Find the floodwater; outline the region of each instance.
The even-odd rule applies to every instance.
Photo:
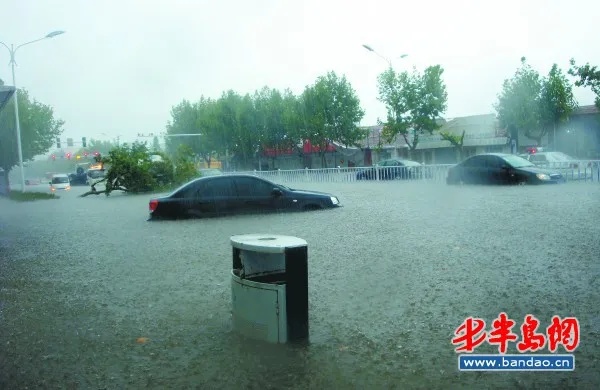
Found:
[[[340,198],[344,208],[303,213],[230,217],[203,220],[146,222],[149,196],[122,195],[77,197],[85,188],[76,188],[57,199],[23,204],[0,199],[0,388],[201,388],[244,389],[399,388],[403,389],[502,388],[588,389],[600,387],[600,185],[596,183],[572,183],[556,186],[492,187],[451,187],[437,183],[402,182],[368,183],[302,183],[301,188],[332,192]],[[272,345],[248,340],[231,331],[231,236],[249,233],[285,234],[304,238],[309,244],[310,344],[306,346]],[[526,314],[534,314],[545,329],[553,315],[578,317],[581,329],[575,372],[518,373],[459,372],[452,339],[455,329],[470,315],[491,322],[502,311],[517,322],[516,332]],[[495,353],[496,349],[483,345],[476,352]]]

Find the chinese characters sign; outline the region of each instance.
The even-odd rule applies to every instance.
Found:
[[[491,322],[491,330],[487,330],[485,321],[480,318],[468,317],[455,331],[455,336],[452,340],[452,344],[456,346],[455,351],[459,353],[471,353],[479,346],[486,342],[491,345],[497,345],[500,354],[506,354],[509,343],[516,343],[516,347],[519,353],[536,352],[546,347],[550,352],[555,353],[560,345],[568,352],[572,352],[579,346],[579,321],[574,317],[568,317],[562,318],[558,316],[552,317],[550,324],[544,329],[540,327],[540,321],[534,316],[530,314],[526,315],[521,325],[517,326],[516,322],[508,317],[503,311],[498,317]]]

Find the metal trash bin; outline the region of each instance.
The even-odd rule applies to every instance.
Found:
[[[308,341],[309,332],[308,317],[308,261],[306,241],[295,237],[276,235],[250,234],[230,237],[233,250],[232,288],[232,304],[233,330],[252,338],[275,343],[283,343],[301,341]]]

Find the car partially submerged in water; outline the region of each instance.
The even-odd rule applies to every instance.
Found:
[[[503,184],[507,185],[514,184],[520,185],[529,184],[553,184],[564,183],[565,179],[561,173],[556,171],[540,168],[536,166],[531,162],[516,155],[499,153],[488,153],[471,156],[448,170],[447,180],[447,184]]]
[[[251,175],[216,175],[196,179],[182,186],[167,196],[151,199],[149,203],[150,220],[163,219],[177,219],[211,217],[224,215],[265,213],[315,210],[340,207],[340,203],[337,197],[331,194],[320,192],[294,189]]]

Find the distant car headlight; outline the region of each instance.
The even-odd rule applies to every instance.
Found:
[[[339,204],[339,199],[338,201],[337,197],[330,197],[331,200],[333,205],[335,205]]]
[[[546,174],[541,173],[537,173],[539,174],[536,174],[536,177],[541,180],[550,180],[550,176]]]

